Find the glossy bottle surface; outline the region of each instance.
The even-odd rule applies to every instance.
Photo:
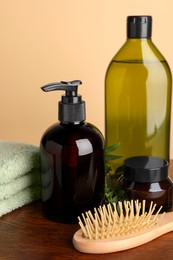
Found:
[[[168,162],[159,157],[147,156],[135,156],[137,157],[132,157],[125,160],[123,164],[123,178],[121,182],[122,188],[124,189],[129,200],[138,200],[142,203],[144,199],[146,203],[146,208],[149,209],[151,202],[157,205],[157,210],[162,206],[162,210],[165,211],[170,210],[173,206],[173,184],[171,180],[168,176]]]
[[[66,223],[70,223],[77,222],[77,216],[86,211],[87,210],[91,210],[96,206],[101,205],[104,195],[104,162],[103,157],[104,141],[99,131],[90,124],[81,123],[76,125],[74,124],[62,124],[57,123],[48,129],[44,134],[42,138],[40,147],[41,151],[42,179],[42,193],[43,209],[46,216],[50,219]]]
[[[121,184],[123,189],[125,190],[127,195],[129,199],[137,200],[137,199],[141,202],[146,199],[146,207],[148,210],[151,202],[158,204],[157,205],[157,210],[160,206],[164,206],[163,207],[162,211],[167,211],[173,207],[173,186],[172,181],[168,178],[167,180],[153,183],[142,183],[132,182],[128,181],[124,178]]]
[[[122,158],[116,161],[116,165],[112,165],[115,169],[122,165],[122,161],[127,158],[132,156],[147,155],[157,156],[169,160],[170,126],[171,98],[171,92],[172,84],[171,73],[167,62],[152,42],[151,38],[136,38],[134,39],[128,38],[126,42],[110,63],[106,74],[105,83],[105,96],[106,116],[105,121],[106,141],[106,145],[111,145],[115,143],[122,143],[117,152],[122,155]]]

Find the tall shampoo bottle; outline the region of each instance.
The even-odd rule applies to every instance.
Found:
[[[53,83],[43,86],[41,90],[45,91],[64,90],[65,94],[59,103],[59,121],[46,130],[42,137],[40,145],[41,157],[42,179],[42,202],[44,215],[49,219],[65,223],[72,223],[77,221],[77,217],[82,213],[86,211],[91,210],[101,204],[104,196],[104,140],[102,135],[98,129],[92,125],[85,122],[85,103],[82,99],[81,95],[77,95],[77,88],[81,81],[77,80],[69,82],[63,82]]]
[[[120,146],[117,151],[122,155],[121,159],[116,160],[116,164],[112,165],[115,170],[120,168],[124,159],[134,156],[157,156],[169,160],[170,128],[171,98],[172,79],[169,67],[165,59],[153,43],[151,38],[152,26],[152,16],[129,16],[127,19],[127,39],[125,43],[112,60],[107,70],[105,81],[105,123],[106,145],[111,145],[120,142]]]

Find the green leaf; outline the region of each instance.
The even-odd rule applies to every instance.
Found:
[[[105,159],[106,161],[118,159],[122,157],[121,155],[105,154]]]
[[[110,146],[106,146],[105,148],[105,152],[108,153],[116,150],[116,149],[122,144],[118,143]]]
[[[106,174],[110,172],[112,170],[111,166],[105,165],[105,172]]]
[[[112,168],[111,163],[110,161],[118,159],[122,157],[121,155],[114,154],[114,151],[121,145],[120,143],[109,146],[106,146],[105,149],[105,203],[117,203],[117,201],[124,201],[127,197],[121,186],[119,181],[122,175],[122,166],[118,167],[116,170],[116,171]],[[118,210],[118,206],[117,204],[117,208]]]
[[[117,203],[118,202],[118,198],[119,197],[115,196],[112,198],[113,203]]]

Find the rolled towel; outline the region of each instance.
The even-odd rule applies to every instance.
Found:
[[[39,199],[40,197],[40,187],[35,186],[31,186],[17,193],[10,197],[11,198],[5,199],[0,201],[0,217],[3,215],[8,213],[16,209],[32,202]]]
[[[33,169],[32,171],[28,173],[13,180],[6,184],[1,184],[0,187],[0,208],[1,206],[1,200],[6,199],[17,193],[22,190],[23,190],[28,187],[33,186],[41,186],[40,171],[38,170]]]
[[[39,147],[32,145],[18,142],[4,141],[0,141],[0,185],[8,183],[16,178],[21,176],[24,175],[29,172],[33,169],[39,169],[40,167],[40,162]]]
[[[40,177],[41,179],[40,162],[40,151],[39,147],[33,145],[22,143],[6,141],[0,141],[0,216],[1,216],[13,210],[23,206],[36,200],[41,198],[41,184]]]

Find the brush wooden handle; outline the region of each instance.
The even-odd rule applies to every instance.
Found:
[[[93,240],[87,239],[82,237],[82,231],[81,229],[76,232],[73,237],[73,244],[76,249],[81,252],[85,253],[100,254],[116,252],[120,251],[125,250],[139,246],[153,240],[158,237],[173,230],[173,212],[168,212],[170,213],[165,213],[164,215],[157,223],[154,227],[137,232],[132,234],[120,236],[116,237],[117,238],[98,240]]]

